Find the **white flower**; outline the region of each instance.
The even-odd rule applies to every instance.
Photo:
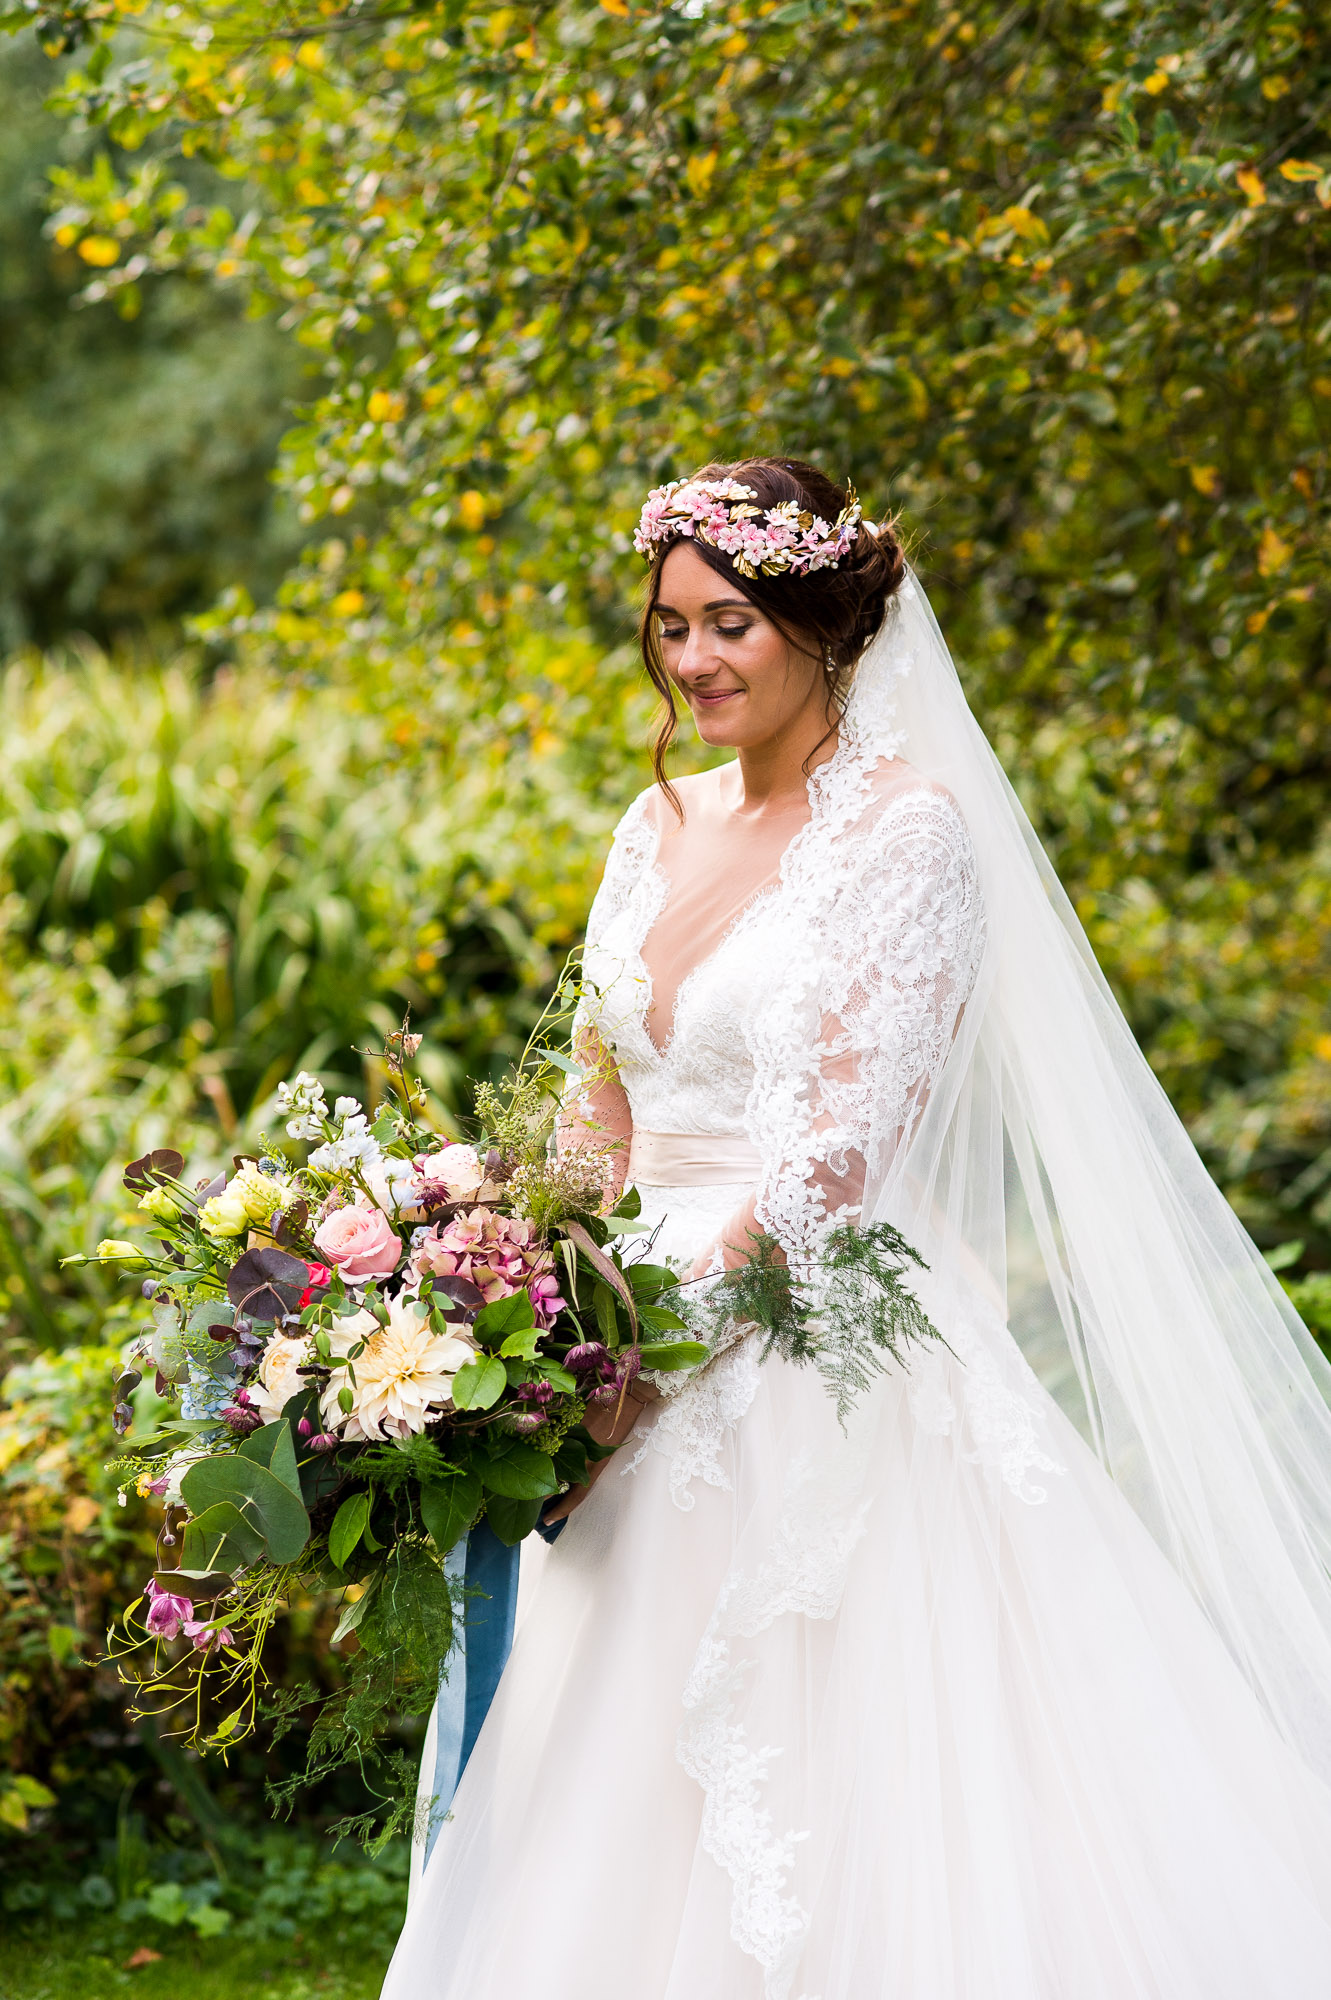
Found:
[[[248,1386],[249,1405],[262,1414],[267,1423],[280,1416],[287,1402],[309,1385],[309,1379],[298,1374],[299,1367],[309,1358],[310,1341],[308,1336],[294,1337],[276,1334],[269,1340],[260,1363],[257,1379]]]
[[[418,1174],[421,1183],[446,1186],[455,1199],[465,1199],[473,1197],[486,1176],[476,1149],[468,1144],[453,1143],[421,1159]]]
[[[436,1335],[407,1302],[399,1298],[390,1301],[388,1325],[381,1327],[369,1312],[342,1321],[332,1338],[335,1352],[349,1356],[350,1349],[364,1340],[363,1351],[343,1367],[335,1368],[323,1393],[322,1411],[325,1428],[339,1431],[349,1441],[399,1437],[425,1429],[433,1409],[447,1403],[456,1371],[475,1356],[475,1345],[462,1334]],[[339,1400],[343,1388],[352,1394],[352,1411],[344,1413]]]
[[[311,1073],[301,1071],[293,1083],[278,1084],[277,1099],[279,1113],[291,1113],[286,1130],[293,1138],[315,1138],[321,1135],[327,1116],[327,1107],[323,1087]]]
[[[386,1155],[378,1159],[366,1161],[361,1168],[362,1176],[375,1203],[392,1218],[401,1207],[410,1207],[410,1185],[417,1176],[412,1160]]]
[[[359,1163],[378,1163],[382,1158],[382,1149],[368,1129],[368,1121],[362,1112],[345,1120],[338,1137],[317,1149],[309,1157],[309,1166],[317,1171],[332,1173],[348,1170]]]
[[[340,1121],[363,1115],[362,1105],[352,1096],[340,1096],[335,1100],[334,1114],[335,1118]]]

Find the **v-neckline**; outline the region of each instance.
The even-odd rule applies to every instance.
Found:
[[[672,885],[660,859],[662,835],[654,820],[648,819],[654,845],[643,872],[658,888],[636,947],[639,992],[644,996],[639,1017],[643,1038],[658,1066],[667,1062],[673,1052],[680,1022],[681,1002],[688,988],[711,966],[753,913],[767,901],[776,899],[786,887],[790,862],[816,822],[824,786],[816,782],[838,762],[845,744],[844,737],[830,758],[810,772],[805,785],[810,812],[780,852],[773,877],[754,891],[736,910],[714,945],[696,961],[676,984],[665,1041],[658,1045],[648,1024],[655,1001],[655,982],[644,955],[648,939],[664,914]]]

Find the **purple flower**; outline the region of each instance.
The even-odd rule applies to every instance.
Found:
[[[190,1618],[185,1620],[182,1627],[184,1635],[189,1638],[195,1649],[203,1653],[234,1644],[234,1637],[228,1627],[215,1628],[207,1621]]]
[[[608,1350],[603,1343],[594,1341],[579,1344],[570,1349],[565,1357],[565,1366],[576,1374],[598,1372],[604,1360],[608,1359]]]
[[[149,1580],[146,1593],[149,1604],[146,1620],[147,1629],[156,1637],[170,1639],[178,1637],[182,1629],[188,1630],[188,1621],[192,1621],[193,1606],[190,1599],[174,1595],[159,1588],[155,1580]]]
[[[264,1418],[260,1411],[253,1407],[248,1391],[241,1387],[236,1392],[232,1403],[221,1410],[222,1419],[234,1433],[243,1437],[263,1426]]]
[[[543,1427],[546,1420],[543,1414],[537,1410],[527,1410],[518,1414],[514,1419],[514,1428],[520,1434],[531,1434]]]

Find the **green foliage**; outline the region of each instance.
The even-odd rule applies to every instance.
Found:
[[[1253,1226],[1331,1249],[1331,1046],[1326,1045],[1325,862],[1312,860],[1326,798],[1327,253],[1331,28],[1310,0],[1141,0],[1047,17],[984,3],[953,22],[923,4],[607,8],[580,0],[491,9],[466,0],[373,17],[310,2],[276,20],[266,0],[201,11],[73,0],[47,15],[46,42],[85,48],[64,96],[132,156],[61,175],[56,229],[114,259],[92,281],[99,299],[140,282],[130,267],[207,277],[279,312],[325,369],[323,392],[288,436],[280,476],[322,543],[268,614],[235,597],[209,628],[270,657],[420,700],[440,645],[484,658],[488,716],[527,633],[569,618],[618,641],[636,574],[627,541],[644,486],[713,454],[774,446],[814,454],[931,537],[925,570],[983,718],[1017,776],[1140,1032]],[[613,768],[626,742],[617,665],[553,723]],[[235,197],[191,207],[190,178],[203,160],[234,184]],[[534,687],[526,718],[554,714]]]
[[[27,641],[50,644],[76,628],[102,637],[208,607],[221,589],[241,578],[266,600],[301,546],[295,507],[273,488],[269,476],[292,404],[307,392],[300,348],[268,321],[246,318],[239,300],[188,278],[140,275],[111,299],[74,303],[95,272],[71,244],[49,234],[47,172],[89,160],[89,145],[42,105],[53,81],[50,63],[30,44],[0,48],[0,652]],[[192,174],[196,195],[211,176]]]
[[[911,1265],[927,1270],[918,1254],[893,1227],[880,1223],[861,1229],[846,1224],[829,1233],[816,1266],[789,1266],[775,1238],[753,1231],[750,1257],[700,1298],[683,1303],[689,1323],[714,1345],[731,1322],[756,1325],[762,1336],[761,1359],[775,1352],[791,1363],[814,1366],[835,1400],[838,1418],[844,1424],[856,1400],[889,1365],[909,1368],[908,1347],[942,1339],[902,1276]]]
[[[428,1075],[441,1114],[465,1106],[461,1080],[520,1052],[554,969],[577,933],[615,800],[587,801],[597,768],[533,746],[477,671],[441,672],[431,697],[414,705],[408,752],[395,706],[360,711],[324,690],[276,685],[258,669],[205,680],[191,662],[112,664],[92,653],[64,661],[16,660],[0,685],[0,1282],[11,1330],[47,1344],[91,1331],[127,1334],[130,1308],[96,1264],[60,1274],[57,1260],[143,1219],[119,1182],[123,1162],[169,1139],[189,1154],[192,1174],[209,1172],[258,1139],[278,1079],[382,1043],[408,1007],[429,1036]],[[519,669],[533,682],[580,660],[588,648],[531,641]],[[384,1085],[382,1066],[366,1056],[364,1073],[329,1078],[373,1102]]]

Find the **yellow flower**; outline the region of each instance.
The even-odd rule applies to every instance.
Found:
[[[247,1220],[256,1226],[266,1223],[282,1203],[283,1189],[280,1183],[251,1164],[245,1164],[228,1184],[224,1192],[226,1197],[235,1197],[243,1204]]]
[[[176,1219],[179,1213],[179,1205],[171,1191],[163,1187],[155,1186],[148,1189],[139,1199],[138,1207],[162,1222],[170,1222]]]
[[[228,1239],[238,1237],[246,1231],[250,1222],[250,1215],[243,1195],[235,1192],[229,1185],[222,1193],[207,1200],[200,1211],[200,1226],[204,1233],[216,1239]]]
[[[139,1247],[131,1242],[121,1239],[104,1239],[97,1245],[96,1256],[99,1261],[118,1262],[129,1268],[145,1268],[148,1261]]]

